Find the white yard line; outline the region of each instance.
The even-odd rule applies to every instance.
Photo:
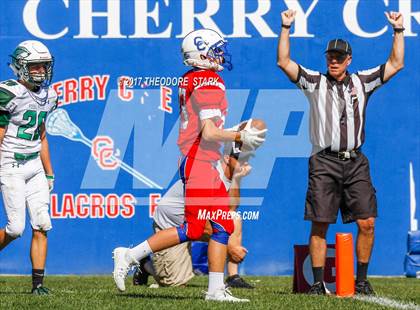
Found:
[[[384,297],[374,296],[368,296],[359,295],[352,297],[355,299],[366,302],[370,303],[374,303],[380,305],[398,309],[420,310],[420,306],[417,305],[413,303],[405,303],[392,299]]]

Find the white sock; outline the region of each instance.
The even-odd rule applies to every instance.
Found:
[[[152,251],[147,241],[147,240],[143,242],[135,247],[128,250],[127,253],[129,257],[133,263],[138,263],[139,261],[152,253]]]
[[[209,279],[208,294],[212,294],[213,293],[217,290],[225,287],[224,280],[224,273],[222,272],[209,272]]]

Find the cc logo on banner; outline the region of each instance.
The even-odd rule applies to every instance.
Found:
[[[92,140],[92,144],[91,153],[94,158],[97,162],[100,167],[105,170],[112,170],[116,169],[119,165],[118,159],[114,156],[114,144],[113,139],[107,136],[97,136]]]

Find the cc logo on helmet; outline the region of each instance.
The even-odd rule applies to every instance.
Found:
[[[202,51],[205,50],[205,46],[206,44],[202,38],[203,37],[199,36],[194,38],[194,43],[197,48],[198,51]]]

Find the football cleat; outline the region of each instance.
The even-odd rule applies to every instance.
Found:
[[[307,294],[314,295],[326,295],[328,292],[326,288],[324,283],[322,282],[317,282],[313,284]]]
[[[133,277],[133,285],[147,285],[149,274],[144,267],[145,263],[147,262],[149,258],[147,257],[140,260],[139,264],[135,269],[135,271]]]
[[[247,299],[243,299],[235,297],[232,294],[227,288],[221,288],[212,293],[213,294],[206,293],[205,298],[206,301],[211,301],[230,302],[248,302],[251,300]]]
[[[237,274],[236,275],[230,276],[226,279],[226,286],[228,287],[237,288],[254,289],[255,287],[247,282]]]
[[[36,295],[49,295],[50,293],[49,289],[45,287],[40,284],[41,285],[39,285],[35,288],[32,289],[31,294]]]
[[[356,281],[355,286],[355,290],[356,294],[367,295],[375,295],[375,293],[371,285],[368,280],[364,280],[360,281]]]
[[[127,251],[130,249],[122,247],[119,247],[114,249],[113,253],[114,265],[113,278],[118,290],[122,292],[125,291],[125,280],[129,271],[134,265],[133,263],[128,262],[126,257]]]

